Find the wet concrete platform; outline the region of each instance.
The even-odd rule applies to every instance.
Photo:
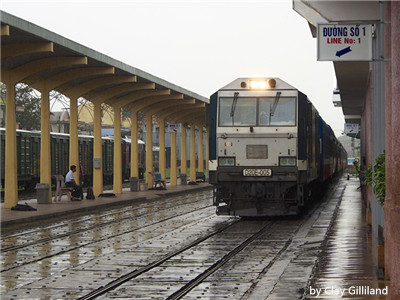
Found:
[[[359,189],[359,181],[353,178],[346,182],[346,187],[341,202],[329,231],[322,250],[318,264],[308,290],[306,299],[339,299],[343,298],[356,299],[390,299],[389,283],[382,280],[378,280],[376,274],[376,270],[373,264],[371,237],[371,231],[365,219],[365,215],[361,193]]]
[[[110,206],[114,206],[127,204],[133,202],[155,199],[162,196],[172,195],[176,193],[182,193],[204,189],[210,189],[213,187],[207,183],[200,183],[196,185],[182,185],[172,186],[167,183],[167,190],[150,190],[134,192],[130,192],[130,188],[124,188],[122,194],[118,194],[114,197],[97,197],[93,200],[89,200],[85,199],[81,201],[69,201],[66,195],[63,195],[61,201],[54,202],[50,204],[38,204],[37,199],[23,200],[19,201],[19,204],[24,204],[26,203],[38,210],[36,211],[17,211],[4,208],[4,203],[1,203],[1,227],[7,226],[15,224],[20,224],[57,217],[66,216],[67,214],[82,213],[91,211]],[[104,193],[112,193],[112,191],[105,190]]]

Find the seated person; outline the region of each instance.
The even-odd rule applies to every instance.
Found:
[[[67,187],[71,187],[74,189],[72,193],[71,192],[72,197],[77,198],[79,198],[83,200],[83,188],[78,185],[77,185],[74,177],[74,173],[77,170],[75,165],[71,165],[70,170],[67,174],[65,178],[65,186]]]

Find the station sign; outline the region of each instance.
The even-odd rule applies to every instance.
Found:
[[[345,123],[344,129],[344,133],[348,135],[354,134],[358,134],[359,130],[360,132],[359,124]]]
[[[372,24],[318,24],[317,41],[317,61],[372,61]]]

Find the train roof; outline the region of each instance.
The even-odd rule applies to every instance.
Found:
[[[35,134],[40,135],[41,133],[42,132],[37,130],[29,131],[30,130],[17,129],[16,132],[19,133],[24,133]],[[55,136],[59,136],[70,137],[70,134],[64,133],[50,132],[50,135]],[[93,139],[94,137],[90,135],[78,135],[78,138],[82,138]],[[107,137],[102,137],[103,140],[114,140],[114,137],[112,136],[105,136]],[[121,139],[125,141],[126,142],[131,143],[131,139],[126,137]],[[138,140],[138,144],[145,144],[145,142],[139,139]],[[0,131],[4,131],[5,133],[5,129],[4,127],[0,127]]]
[[[225,90],[264,90],[262,89],[269,90],[297,90],[296,88],[281,79],[277,77],[242,77],[238,78],[227,85],[221,88],[220,91]]]

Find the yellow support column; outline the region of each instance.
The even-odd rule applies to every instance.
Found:
[[[153,148],[152,141],[152,115],[147,115],[146,118],[146,183],[148,183],[148,185],[149,189],[152,185],[152,175],[148,173],[153,172],[153,157],[152,146]]]
[[[165,123],[164,119],[160,119],[160,124],[159,131],[160,129],[159,142],[159,149],[160,147],[159,154],[159,171],[161,174],[162,179],[166,180],[166,163],[165,144]]]
[[[172,186],[176,186],[177,184],[177,168],[176,149],[176,133],[174,132],[172,133],[171,134],[171,163],[170,182]]]
[[[186,129],[183,123],[181,123],[181,174],[187,174],[187,161],[186,144]]]
[[[192,124],[190,127],[190,181],[195,182],[196,180],[196,158],[195,139],[195,125]]]
[[[49,90],[45,88],[40,91],[41,93],[41,141],[40,164],[40,182],[49,184],[48,203],[52,203],[51,184],[51,166],[50,133],[50,115]]]
[[[10,80],[6,80],[5,75],[2,79],[6,86],[6,120],[5,143],[5,170],[7,170],[7,175],[4,179],[5,181],[4,208],[10,208],[14,206],[18,203],[18,190],[17,167],[17,154],[16,131],[16,119],[15,96],[15,84]]]
[[[203,146],[203,127],[199,127],[198,140],[198,171],[200,172],[204,172],[204,163]]]
[[[80,171],[79,173],[80,167],[79,155],[78,136],[78,112],[77,99],[75,98],[71,98],[70,101],[70,134],[69,157],[69,166],[74,165],[76,165],[78,170],[74,175],[76,181],[79,185],[80,179]],[[81,178],[82,181],[84,179],[82,178]]]
[[[139,179],[138,160],[138,141],[137,143],[138,137],[138,124],[137,111],[133,109],[131,111],[131,168],[130,172],[131,176]]]
[[[103,192],[103,173],[102,150],[101,127],[101,103],[93,102],[94,118],[93,122],[94,124],[94,131],[93,164],[93,190],[95,195],[97,196]]]
[[[122,151],[121,146],[121,107],[114,107],[114,154],[113,177],[113,192],[117,194],[122,193],[122,159],[121,155]]]

